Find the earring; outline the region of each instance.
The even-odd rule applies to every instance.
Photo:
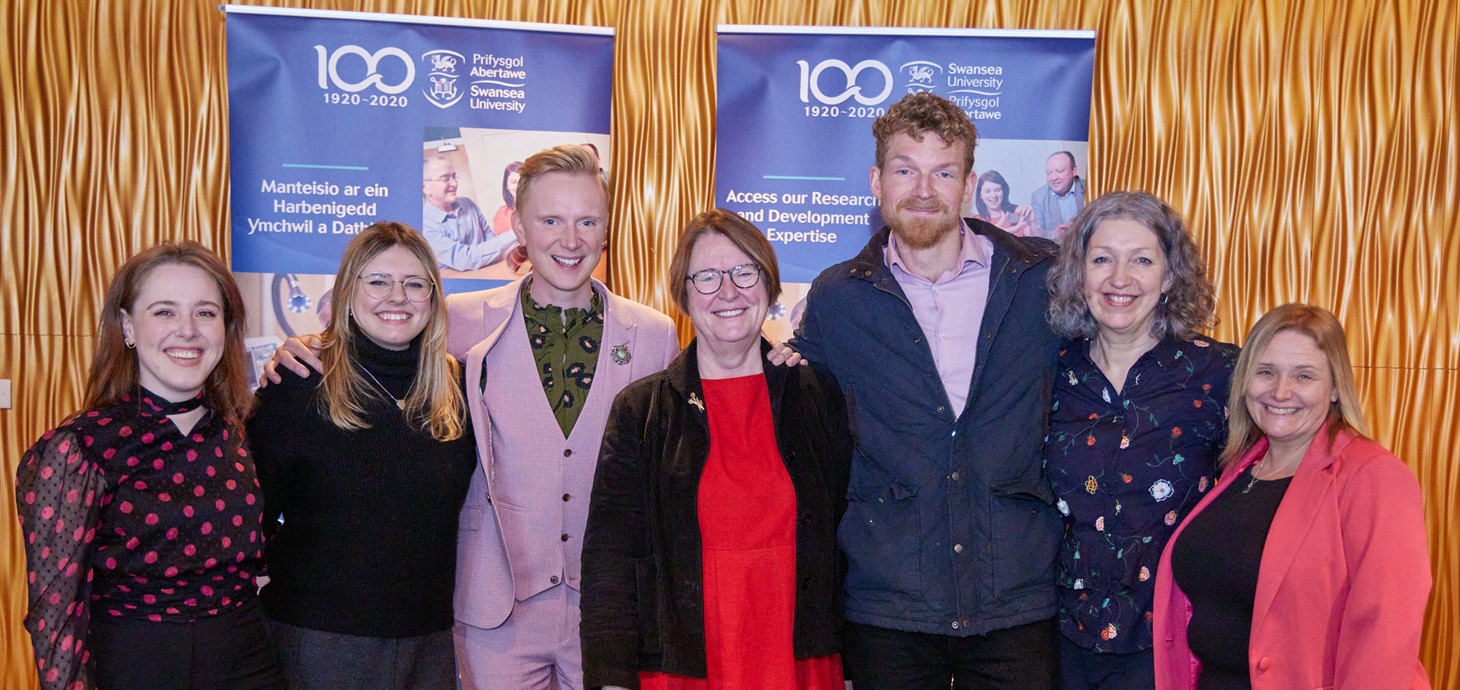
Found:
[[[135,342],[129,338],[125,338],[124,341],[125,346],[130,349],[135,349]]]
[[[1164,305],[1168,303],[1169,299],[1169,293],[1163,292],[1161,296],[1160,304]]]

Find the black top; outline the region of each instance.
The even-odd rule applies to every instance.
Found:
[[[1203,666],[1197,690],[1250,690],[1249,657],[1250,632],[1261,559],[1272,521],[1292,478],[1251,483],[1251,467],[1190,522],[1172,550],[1172,572],[1176,583],[1191,601],[1192,615],[1187,631],[1189,647]]]
[[[113,406],[81,413],[45,435],[21,458],[15,491],[27,559],[29,609],[24,624],[31,633],[43,687],[70,687],[74,681],[90,687],[85,640],[91,616],[183,622],[206,618],[252,600],[262,546],[257,482],[252,462],[235,429],[210,408],[186,435],[166,416],[197,408],[204,398],[174,404],[140,387]]]
[[[473,433],[468,423],[461,438],[443,444],[406,422],[405,414],[382,394],[366,403],[369,428],[350,432],[337,428],[323,414],[318,395],[319,374],[305,379],[283,370],[284,382],[259,390],[257,411],[246,427],[263,487],[265,532],[270,537],[265,554],[270,580],[261,593],[266,612],[274,619],[301,627],[362,636],[407,637],[451,629],[458,517],[475,464]],[[404,351],[385,350],[364,339],[356,345],[355,360],[398,398],[404,399],[415,374],[420,339]]]

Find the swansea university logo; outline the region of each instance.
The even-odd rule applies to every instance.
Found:
[[[905,63],[900,67],[900,72],[906,77],[906,89],[908,93],[914,93],[920,91],[933,91],[936,87],[936,83],[944,71],[942,66],[934,62],[923,60],[916,60]]]
[[[461,69],[465,62],[464,56],[454,51],[440,49],[426,52],[420,57],[427,71],[427,82],[422,92],[429,102],[439,108],[445,109],[457,103],[466,92],[456,84],[461,75]]]

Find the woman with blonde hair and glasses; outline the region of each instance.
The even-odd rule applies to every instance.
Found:
[[[446,314],[437,263],[426,240],[414,229],[396,222],[379,222],[363,230],[346,248],[333,288],[333,319],[321,337],[322,376],[302,377],[282,369],[283,382],[260,390],[248,433],[257,461],[264,499],[265,532],[270,538],[265,555],[270,580],[261,593],[291,688],[451,688],[456,678],[452,636],[457,521],[475,463],[473,437],[464,409],[459,363],[446,352]]]
[[[1159,690],[1198,690],[1323,688],[1392,689],[1431,687],[1418,657],[1426,603],[1431,584],[1420,488],[1408,466],[1363,433],[1363,420],[1342,326],[1330,312],[1313,306],[1289,303],[1268,313],[1254,327],[1237,362],[1229,402],[1229,437],[1220,460],[1222,480],[1192,511],[1169,541],[1157,572],[1154,616],[1156,685]]]

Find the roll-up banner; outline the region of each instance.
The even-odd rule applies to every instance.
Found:
[[[558,144],[587,144],[597,151],[605,171],[609,167],[613,29],[364,13],[226,6],[226,11],[230,130],[232,263],[250,310],[250,349],[263,359],[282,336],[319,332],[330,318],[329,293],[343,249],[360,230],[379,220],[399,221],[422,231],[434,247],[447,292],[478,289],[513,279],[531,268],[519,260],[511,227],[517,166],[532,153]]]
[[[875,160],[872,122],[909,92],[929,91],[955,102],[968,113],[980,133],[973,169],[979,181],[963,216],[979,216],[1017,234],[1057,237],[1070,210],[1083,205],[1084,173],[1087,169],[1095,36],[1091,31],[971,30],[741,26],[719,26],[716,156],[716,204],[745,216],[763,231],[777,251],[786,292],[771,310],[766,333],[777,338],[790,337],[810,282],[826,267],[854,256],[883,224],[870,188],[869,172]]]

